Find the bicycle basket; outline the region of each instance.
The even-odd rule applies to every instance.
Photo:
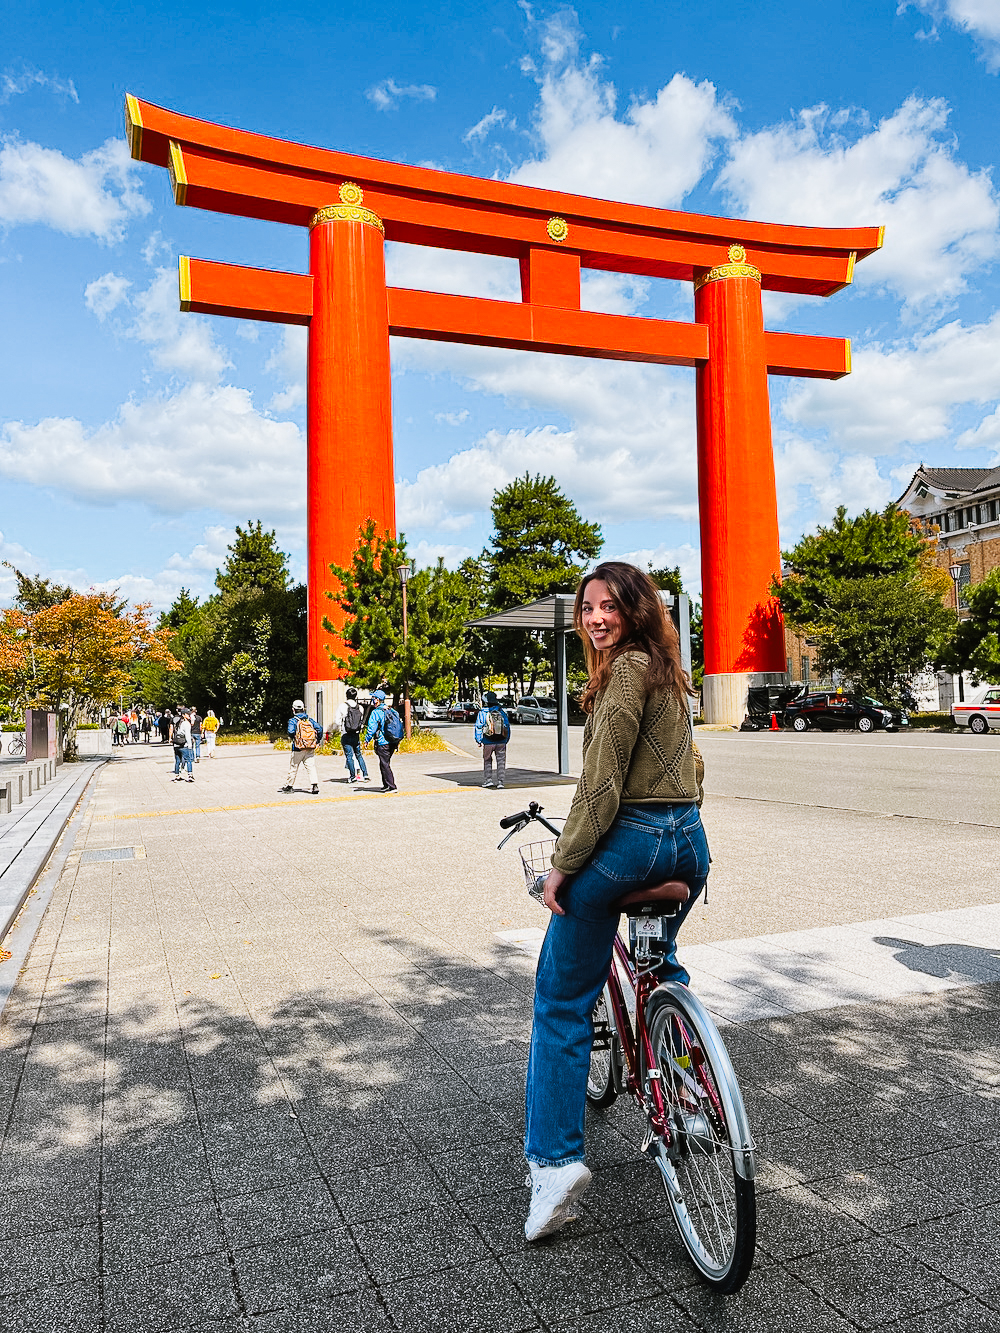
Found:
[[[528,894],[541,902],[544,882],[551,868],[551,857],[556,844],[556,839],[552,838],[523,845],[519,849]]]

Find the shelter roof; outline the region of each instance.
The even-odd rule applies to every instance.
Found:
[[[530,604],[520,606],[468,622],[470,626],[479,627],[525,629],[571,629],[573,620],[573,604],[576,596],[571,593],[555,593]]]

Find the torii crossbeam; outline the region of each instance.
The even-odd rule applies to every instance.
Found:
[[[132,158],[167,168],[176,203],[310,229],[310,273],[280,272],[181,257],[181,309],[308,326],[308,689],[320,714],[338,697],[321,620],[331,612],[329,563],[349,564],[359,525],[372,517],[380,529],[395,531],[389,338],[393,335],[574,355],[696,367],[699,488],[705,633],[705,710],[708,721],[739,721],[750,675],[786,670],[781,618],[768,589],[780,563],[767,375],[776,374],[836,379],[850,372],[850,340],[764,331],[761,290],[829,296],[851,282],[854,264],[882,246],[882,228],[831,229],[768,224],[643,207],[371,159],[279,140],[176,114],[128,95],[126,125]],[[386,287],[383,243],[388,240],[519,259],[522,301],[500,301]],[[580,278],[584,268],[688,281],[695,284],[695,322],[687,323],[582,311]]]

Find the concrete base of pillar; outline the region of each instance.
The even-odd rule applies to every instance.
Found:
[[[746,715],[747,692],[751,678],[751,673],[722,673],[704,676],[702,687],[702,711],[706,724],[739,726]]]
[[[754,672],[750,673],[721,673],[704,676],[702,691],[703,715],[707,724],[740,726],[747,714],[747,692],[750,687],[776,686],[787,685],[788,681],[787,673],[777,672]]]
[[[317,722],[325,733],[332,728],[336,710],[346,697],[346,682],[338,680],[312,681],[305,683],[304,700],[308,714]]]

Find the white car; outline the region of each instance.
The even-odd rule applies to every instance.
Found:
[[[1000,730],[1000,688],[990,688],[979,702],[966,702],[953,704],[951,710],[956,727],[968,727],[974,734],[986,734],[988,730]]]
[[[523,723],[546,724],[557,724],[557,708],[555,700],[538,696],[524,696],[519,702],[516,709],[518,722]]]

